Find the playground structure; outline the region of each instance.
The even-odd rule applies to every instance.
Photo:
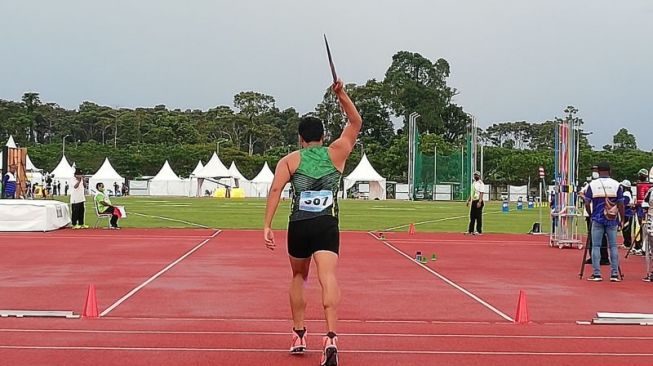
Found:
[[[573,119],[568,118],[560,122],[555,131],[554,142],[554,187],[551,211],[552,219],[552,230],[550,234],[550,246],[583,248],[583,243],[578,234],[578,221],[582,214],[577,205],[577,186],[580,130]]]

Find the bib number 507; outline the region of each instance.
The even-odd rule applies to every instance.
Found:
[[[324,190],[322,191],[305,191],[301,193],[300,198],[300,205],[299,209],[303,211],[312,212],[320,212],[333,204],[333,191]]]

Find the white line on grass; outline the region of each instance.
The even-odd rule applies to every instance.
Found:
[[[420,225],[438,222],[454,220],[465,218],[469,217],[468,213],[467,215],[450,217],[443,218],[413,223],[413,225]],[[403,224],[405,225],[394,226],[396,227],[387,228],[380,231],[390,231],[398,229],[405,228],[410,226],[410,224]],[[495,212],[488,212],[484,214],[487,215],[500,213],[503,211],[497,211]]]
[[[461,338],[484,339],[528,339],[551,340],[635,340],[648,341],[653,340],[653,336],[586,336],[580,335],[576,336],[572,335],[512,335],[490,334],[444,334],[422,333],[343,333],[339,332],[340,335],[350,337],[399,338]],[[7,333],[38,333],[103,334],[146,335],[220,335],[243,336],[287,336],[289,332],[249,331],[177,331],[155,330],[103,330],[81,329],[10,329],[0,329],[0,332]]]
[[[413,258],[386,241],[381,239],[371,232],[367,233],[388,247],[401,255],[412,262],[440,279],[463,293],[479,303],[501,317],[510,322],[514,322],[514,319],[499,310],[493,306],[472,293],[461,286],[455,283],[439,273],[424,265],[415,261]]]
[[[104,317],[110,312],[129,298],[139,291],[144,287],[159,277],[164,273],[173,267],[184,259],[189,256],[203,246],[210,240],[218,235],[222,230],[216,230],[212,235],[204,240],[187,252],[141,284],[133,289],[128,293],[114,303],[101,313],[99,317]]]
[[[194,226],[208,229],[209,227],[204,225],[176,219],[160,216],[153,215],[149,215],[136,212],[131,212],[128,214],[132,214],[147,217],[160,219],[170,221],[182,223]]]
[[[406,354],[411,355],[419,354],[424,355],[471,355],[494,356],[581,356],[599,357],[601,356],[610,357],[652,357],[653,353],[620,353],[598,352],[548,352],[492,351],[446,351],[424,350],[386,350],[382,349],[374,350],[340,350],[339,348],[338,353],[361,354],[397,354],[402,355]],[[79,351],[127,351],[176,352],[221,352],[244,353],[287,353],[288,351],[284,349],[274,348],[270,349],[264,348],[197,348],[175,347],[127,347],[105,346],[35,346],[13,345],[0,345],[0,349],[56,350]],[[316,353],[320,353],[320,350],[313,350],[307,352]]]

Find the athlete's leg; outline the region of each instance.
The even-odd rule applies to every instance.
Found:
[[[304,296],[304,285],[308,277],[309,273],[311,258],[300,259],[292,257],[289,257],[293,276],[292,278],[289,292],[291,309],[293,320],[293,326],[295,330],[301,330],[305,328],[304,319],[306,303]]]
[[[322,288],[322,296],[324,311],[328,332],[336,333],[337,313],[337,309],[340,298],[340,290],[338,284],[336,275],[338,256],[335,252],[322,250],[314,253],[313,257],[316,263],[319,281]]]

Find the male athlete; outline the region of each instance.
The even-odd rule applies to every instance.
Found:
[[[283,188],[289,181],[292,186],[292,199],[288,230],[288,250],[293,276],[289,292],[293,321],[292,344],[290,350],[290,354],[303,354],[306,348],[306,331],[304,320],[306,304],[303,287],[308,277],[311,259],[315,261],[322,290],[322,299],[327,326],[327,334],[323,341],[323,352],[320,366],[334,366],[338,365],[336,327],[338,306],[340,294],[336,276],[336,271],[339,249],[339,236],[337,195],[345,163],[354,146],[362,124],[362,120],[355,106],[346,93],[340,79],[331,87],[348,119],[348,123],[343,130],[341,136],[327,147],[323,146],[324,130],[322,122],[314,117],[303,117],[298,127],[301,150],[290,153],[279,161],[268,197],[264,223],[264,240],[268,249],[274,250],[276,245],[271,226]]]

